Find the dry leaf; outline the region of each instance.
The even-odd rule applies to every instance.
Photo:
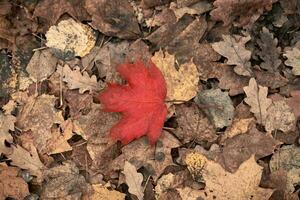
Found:
[[[253,113],[260,124],[265,125],[266,120],[267,116],[267,110],[271,104],[272,100],[268,98],[267,99],[268,89],[267,87],[263,87],[257,84],[255,79],[251,78],[249,82],[249,86],[244,87],[244,91],[245,91],[247,97],[243,100],[251,107],[250,111]]]
[[[14,124],[16,121],[16,117],[15,117],[11,115],[5,115],[0,112],[0,154],[2,153],[6,154],[10,153],[10,149],[8,149],[5,145],[5,141],[12,143],[13,141],[13,137],[10,135],[9,130],[14,131]]]
[[[265,123],[265,127],[268,132],[270,132],[274,130],[280,130],[284,132],[287,132],[291,130],[295,127],[296,119],[295,121],[295,116],[291,109],[284,100],[279,100],[281,101],[275,101],[267,110],[267,117]]]
[[[152,58],[152,60],[161,71],[164,76],[167,86],[167,100],[174,100],[187,101],[191,99],[196,96],[198,89],[199,74],[197,68],[193,62],[191,61],[187,63],[183,64],[179,66],[179,70],[176,69],[175,59],[174,55],[171,55],[166,52],[164,53],[161,49],[160,51],[155,53],[155,54]]]
[[[132,194],[133,194],[137,196],[139,200],[143,200],[143,198],[144,194],[142,185],[141,185],[143,181],[143,175],[140,173],[138,173],[134,165],[133,165],[129,162],[125,161],[124,170],[123,172],[125,176],[126,180],[126,182],[129,188],[128,191]]]
[[[251,38],[250,36],[244,37],[237,35],[222,35],[223,39],[223,41],[217,42],[212,44],[213,49],[221,55],[227,58],[227,64],[230,65],[235,65],[234,70],[237,74],[245,76],[251,76],[252,72],[250,68],[251,66],[250,60],[251,56],[251,51],[246,49],[245,45]]]
[[[214,20],[223,21],[225,26],[230,25],[230,23],[235,22],[236,25],[241,26],[248,25],[246,24],[252,25],[266,9],[268,11],[272,9],[272,4],[278,0],[254,0],[256,1],[250,0],[237,1],[235,0],[216,0],[213,4],[216,8],[210,13],[212,17]]]
[[[293,68],[292,71],[294,75],[299,76],[300,74],[300,47],[299,47],[296,46],[291,49],[293,50],[285,50],[285,54],[282,54],[288,59],[285,62],[285,63],[287,66],[291,66]],[[298,46],[300,46],[299,44]]]
[[[231,138],[237,135],[245,133],[248,131],[249,127],[250,124],[255,121],[254,118],[248,118],[244,119],[234,119],[232,125],[226,129],[224,134],[221,139],[223,141],[228,138]]]
[[[88,197],[84,197],[83,200],[111,200],[109,199],[116,200],[125,200],[125,197],[126,195],[115,190],[108,190],[105,186],[98,184],[94,184],[96,185],[92,185],[93,190],[92,194],[88,193],[90,194],[86,195]]]
[[[298,184],[300,180],[300,175],[299,177],[300,171],[300,149],[298,146],[292,145],[287,145],[289,146],[284,146],[274,153],[270,161],[270,168],[271,172],[275,172],[279,170],[283,170],[286,171],[287,181],[287,186],[286,186],[289,192],[295,192],[295,187],[293,186]]]
[[[92,17],[92,25],[101,32],[107,35],[112,36],[118,37],[124,39],[135,39],[139,37],[140,33],[138,22],[136,18],[132,7],[127,0],[87,0],[85,3],[85,7],[88,12]]]
[[[26,104],[25,104],[17,118],[17,123],[18,127],[25,131],[31,130],[34,144],[38,150],[41,154],[55,152],[54,145],[48,142],[54,139],[53,143],[55,140],[61,137],[64,137],[64,133],[52,132],[51,129],[56,124],[62,124],[64,121],[61,111],[57,110],[55,107],[55,102],[57,98],[55,96],[47,95],[43,94],[43,95],[36,97],[36,98],[31,96]],[[71,134],[67,133],[65,139],[69,138]]]
[[[297,120],[300,115],[300,91],[298,90],[294,91],[292,91],[291,94],[292,97],[286,99],[287,104],[292,108],[294,115]]]
[[[86,91],[98,91],[104,87],[102,85],[98,83],[95,75],[93,75],[90,77],[88,73],[85,70],[82,74],[80,70],[80,69],[76,67],[73,71],[66,63],[62,68],[62,66],[58,66],[57,68],[57,72],[60,73],[63,78],[63,81],[66,82],[70,90],[71,89],[79,89],[79,93],[83,93]]]
[[[44,50],[36,51],[31,58],[26,68],[27,72],[29,73],[31,78],[36,82],[42,81],[46,79],[55,71],[58,60],[51,52],[50,49],[46,49]]]
[[[203,173],[202,174],[205,181],[206,186],[204,191],[201,191],[201,197],[207,200],[213,200],[217,199],[228,200],[239,200],[243,199],[262,200],[268,200],[274,191],[271,189],[260,188],[259,186],[262,174],[263,168],[256,163],[254,156],[252,156],[241,165],[235,173],[230,173],[224,170],[219,164],[214,162],[208,159],[203,169]]]
[[[5,166],[0,164],[0,199],[14,198],[15,199],[24,199],[27,195],[31,194],[29,192],[28,186],[24,179],[18,176],[19,169],[18,168]]]
[[[15,108],[17,103],[17,102],[14,101],[14,100],[10,100],[1,108],[4,110],[4,114],[6,115],[10,115]]]
[[[95,37],[92,29],[88,26],[77,22],[71,18],[60,21],[57,26],[51,26],[49,30],[47,31],[46,36],[47,39],[46,46],[53,48],[53,52],[58,51],[63,54],[71,54],[82,57],[89,53],[95,44]]]
[[[12,151],[13,152],[8,155],[5,155],[12,160],[12,165],[17,166],[20,168],[25,169],[29,171],[31,175],[33,175],[37,177],[37,181],[40,183],[42,182],[43,178],[43,170],[46,169],[46,168],[40,160],[39,156],[36,149],[32,145],[31,150],[30,152],[29,152],[20,146],[18,144],[17,146],[13,146],[11,147]]]
[[[229,96],[228,97],[228,92],[223,92],[219,89],[213,89],[209,90],[204,90],[198,93],[197,98],[196,96],[195,101],[198,104],[203,105],[207,105],[212,106],[203,110],[210,119],[216,128],[223,128],[223,127],[231,125],[234,115],[234,108],[231,100]]]
[[[212,142],[216,140],[217,138],[216,131],[215,133],[214,127],[204,113],[200,111],[196,105],[189,106],[189,107],[184,104],[183,104],[176,106],[176,116],[177,116],[176,120],[178,124],[178,127],[177,127],[175,132],[174,132],[179,139],[184,143],[187,143],[191,141],[195,141],[196,143],[207,142]]]

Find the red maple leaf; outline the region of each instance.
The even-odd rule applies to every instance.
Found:
[[[153,63],[149,63],[150,67],[146,67],[140,60],[133,64],[122,64],[118,66],[117,70],[120,74],[122,78],[126,80],[129,84],[122,85],[111,83],[108,84],[108,88],[99,95],[99,98],[104,107],[104,110],[108,112],[122,112],[122,119],[115,125],[114,125],[110,131],[111,136],[116,139],[121,141],[123,144],[127,144],[133,140],[147,134],[150,144],[154,144],[160,136],[163,124],[167,113],[167,109],[164,101],[167,92],[165,80],[161,72]]]

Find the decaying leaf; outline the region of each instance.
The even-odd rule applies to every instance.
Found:
[[[26,69],[30,76],[35,82],[40,81],[42,81],[49,77],[55,70],[58,59],[51,53],[50,49],[44,49],[46,50],[37,51],[34,53]]]
[[[227,58],[227,64],[230,65],[235,65],[234,70],[237,74],[245,76],[251,76],[252,72],[251,68],[250,70],[251,65],[250,61],[249,61],[251,57],[251,51],[246,49],[245,45],[251,38],[250,36],[244,37],[237,35],[222,35],[223,39],[223,41],[217,42],[212,44],[213,49],[221,55]]]
[[[14,167],[10,167],[0,164],[0,199],[12,198],[19,199],[24,199],[28,194],[29,196],[29,191],[27,183],[25,182],[23,178],[19,177],[18,176],[19,169]]]
[[[299,116],[300,118],[300,106],[299,108],[300,102],[300,91],[299,90],[293,91],[292,90],[291,95],[292,97],[286,99],[286,101],[290,108],[292,108],[293,112],[295,116],[296,120],[297,120]]]
[[[47,31],[46,35],[47,41],[46,46],[53,48],[53,52],[57,51],[62,54],[72,54],[76,56],[80,56],[82,57],[89,53],[95,44],[95,37],[92,29],[88,26],[77,22],[71,18],[60,21],[57,26],[53,26]]]
[[[270,164],[270,168],[271,172],[275,172],[279,170],[285,170],[287,173],[287,188],[289,192],[293,192],[295,191],[295,187],[294,186],[298,184],[300,180],[300,175],[299,177],[300,171],[300,149],[298,146],[292,145],[287,145],[289,146],[284,146],[280,148],[277,152],[275,152],[271,159]]]
[[[79,89],[79,93],[83,93],[86,91],[98,91],[104,87],[100,84],[102,83],[98,83],[95,75],[93,75],[90,77],[88,73],[85,70],[82,74],[80,70],[80,69],[76,67],[73,71],[66,63],[64,66],[58,66],[57,68],[57,72],[61,74],[62,78],[63,81],[66,82],[70,90],[71,89]]]
[[[267,189],[259,187],[260,182],[262,174],[263,168],[256,163],[254,156],[252,156],[242,164],[235,173],[230,173],[226,171],[217,163],[208,159],[204,166],[202,174],[206,185],[205,190],[201,192],[201,197],[207,200],[221,199],[224,200],[238,200],[242,199],[263,200],[268,200],[271,195],[272,195],[273,191],[272,189]]]
[[[0,112],[0,154],[2,153],[6,154],[9,153],[9,148],[8,150],[5,146],[5,141],[9,142],[10,144],[13,140],[13,137],[10,135],[9,130],[15,131],[14,130],[15,127],[14,124],[16,121],[16,117],[11,115],[5,115]]]
[[[143,188],[141,184],[142,184],[143,180],[143,175],[140,173],[138,173],[134,165],[133,165],[129,162],[125,161],[124,170],[123,174],[124,173],[126,180],[126,182],[129,188],[129,192],[137,196],[139,200],[143,200],[143,196],[144,196],[143,192]]]
[[[250,0],[237,1],[233,0],[216,0],[213,4],[216,8],[210,13],[212,17],[214,20],[223,21],[225,26],[230,25],[233,21],[236,25],[241,26],[249,24],[250,25],[254,23],[265,10],[267,10],[268,11],[272,9],[272,4],[276,2],[278,0],[254,0],[256,1]]]
[[[89,193],[83,197],[83,200],[106,200],[110,199],[117,200],[125,200],[125,194],[122,193],[115,190],[110,190],[108,189],[104,186],[100,184],[94,184],[96,185],[92,185],[93,190],[94,191]]]
[[[215,160],[220,163],[223,168],[230,172],[235,172],[243,162],[250,158],[251,155],[255,155],[255,158],[258,159],[269,155],[273,153],[275,148],[281,143],[274,139],[271,135],[260,132],[255,128],[253,128],[246,133],[241,134],[225,140],[222,144],[220,153],[217,153]]]
[[[92,15],[92,23],[95,28],[107,35],[119,37],[123,39],[135,39],[139,36],[140,32],[137,19],[134,14],[133,9],[129,2],[126,0],[87,0],[85,3],[85,7],[89,14]]]
[[[281,101],[274,101],[272,105],[267,109],[267,115],[265,123],[265,127],[268,132],[270,132],[274,130],[280,130],[284,132],[287,132],[291,130],[295,127],[295,116],[291,109],[284,100],[279,100]]]
[[[300,74],[300,47],[295,46],[290,50],[285,50],[285,52],[284,56],[287,57],[287,61],[286,59],[285,63],[287,66],[291,66],[293,68],[292,71],[294,75],[299,76]],[[299,44],[298,46],[300,46]]]
[[[167,86],[167,99],[170,100],[188,101],[189,100],[196,96],[198,89],[199,74],[197,68],[193,62],[191,61],[187,63],[180,65],[178,71],[176,68],[176,64],[174,55],[170,55],[170,54],[166,52],[164,53],[161,49],[160,51],[155,53],[155,54],[152,58],[152,60],[160,70],[164,76]]]
[[[227,92],[223,92],[219,89],[212,89],[210,90],[204,90],[198,93],[197,97],[195,98],[195,102],[202,105],[206,105],[210,106],[210,107],[204,110],[204,111],[210,119],[216,128],[223,128],[223,127],[231,125],[234,115],[234,108],[231,100]]]
[[[196,105],[189,106],[183,105],[178,105],[175,110],[177,118],[176,120],[178,124],[178,127],[175,132],[176,136],[185,143],[187,143],[191,141],[194,141],[198,143],[205,142],[212,142],[216,140],[217,136],[215,132],[214,127],[209,120],[202,111],[200,111]]]
[[[79,171],[75,164],[70,161],[66,161],[61,165],[56,166],[44,172],[44,174],[48,181],[43,185],[43,189],[41,193],[41,198],[44,199],[81,199],[82,195],[87,191],[87,184],[84,177],[83,176],[79,174]]]
[[[267,87],[263,87],[257,84],[255,79],[251,78],[249,82],[249,86],[244,87],[244,90],[247,96],[244,100],[251,107],[250,111],[254,114],[259,123],[264,125],[266,123],[267,113],[268,115],[267,110],[271,104],[272,100],[268,98],[267,99],[268,89]]]
[[[223,136],[222,134],[222,140],[229,138],[231,138],[237,135],[241,134],[246,133],[249,129],[250,124],[255,121],[253,117],[252,118],[240,119],[234,119],[233,122],[230,127],[227,128],[224,134]]]

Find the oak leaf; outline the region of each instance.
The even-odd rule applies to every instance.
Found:
[[[134,165],[127,161],[125,161],[124,170],[123,174],[124,173],[126,180],[127,185],[128,183],[129,191],[130,193],[135,195],[137,196],[139,200],[142,200],[144,195],[143,192],[143,188],[141,184],[142,184],[143,180],[143,176],[142,174],[137,172],[137,170]]]
[[[249,61],[251,57],[251,51],[245,48],[245,44],[252,38],[250,36],[244,37],[237,35],[229,36],[231,35],[222,35],[223,39],[223,41],[217,42],[212,44],[213,49],[221,55],[227,58],[227,64],[230,65],[235,65],[234,70],[237,74],[245,76],[251,76],[252,72],[250,68],[251,66],[250,61]]]
[[[298,45],[299,47],[296,46],[291,49],[293,50],[286,50],[286,53],[283,55],[288,58],[287,59],[285,62],[286,65],[289,66],[293,67],[292,72],[293,74],[297,76],[300,75],[300,44]]]
[[[249,86],[244,87],[244,90],[247,96],[244,100],[250,107],[251,105],[251,110],[250,110],[255,116],[259,122],[259,123],[264,125],[267,117],[267,110],[271,104],[272,100],[268,98],[267,99],[268,89],[267,87],[263,87],[257,84],[256,80],[252,77],[249,82]]]
[[[164,101],[167,92],[165,80],[161,72],[153,63],[149,63],[148,69],[142,62],[138,61],[133,64],[123,64],[118,67],[118,71],[124,80],[125,79],[129,83],[125,85],[121,85],[112,83],[109,84],[107,89],[98,96],[105,110],[109,112],[120,112],[123,114],[122,118],[110,131],[112,137],[123,142],[125,144],[144,135],[148,136],[150,143],[155,143],[159,137],[167,113],[167,109]]]

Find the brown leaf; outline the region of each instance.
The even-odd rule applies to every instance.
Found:
[[[143,166],[147,169],[151,176],[156,180],[162,173],[166,167],[173,164],[171,153],[171,149],[179,146],[180,145],[176,138],[169,133],[168,132],[164,132],[161,137],[156,146],[160,148],[157,149],[153,146],[149,146],[149,145],[145,137],[143,137],[130,143],[122,148],[122,154],[114,160],[112,164],[112,168],[116,170],[121,169],[124,167],[120,164],[125,162],[125,160],[130,161],[137,169]]]
[[[265,125],[267,116],[267,110],[271,104],[272,100],[268,98],[267,99],[268,89],[267,87],[263,87],[257,84],[255,79],[251,78],[249,82],[249,86],[244,87],[244,90],[247,96],[244,100],[250,107],[251,105],[251,109],[250,111],[254,114],[257,119],[259,123]]]
[[[293,68],[292,70],[293,74],[297,76],[300,75],[300,55],[299,57],[300,51],[300,42],[298,42],[296,46],[291,49],[291,50],[286,48],[284,56],[287,57],[287,61],[286,59],[285,63],[287,66],[291,66]]]
[[[9,153],[9,149],[5,147],[5,141],[11,143],[13,142],[13,137],[10,135],[9,130],[15,131],[14,130],[15,127],[14,124],[16,121],[16,117],[15,117],[11,115],[5,115],[0,112],[0,154],[2,153],[7,154]]]
[[[233,137],[225,140],[222,145],[221,152],[216,154],[216,161],[222,165],[227,171],[234,172],[238,169],[243,162],[250,158],[250,156],[254,154],[257,159],[267,156],[273,153],[275,149],[280,143],[271,136],[258,131],[253,127],[248,133],[240,134]]]
[[[92,185],[93,191],[94,192],[90,192],[82,198],[84,199],[82,200],[106,200],[110,199],[117,200],[125,200],[125,194],[115,190],[110,190],[108,189],[104,186],[100,184],[94,184],[96,185]]]
[[[187,143],[191,141],[194,141],[201,144],[201,142],[212,142],[216,140],[217,136],[216,134],[213,126],[204,114],[199,110],[197,106],[193,104],[193,105],[189,107],[183,104],[181,105],[176,106],[176,112],[178,127],[175,132],[176,136],[184,142],[182,143]]]
[[[44,199],[81,199],[82,194],[86,191],[87,191],[87,184],[84,177],[83,176],[79,174],[79,171],[75,164],[69,161],[67,161],[62,164],[64,165],[59,165],[50,169],[46,171],[45,172],[45,177],[47,177],[47,182],[43,185],[43,189],[41,193],[41,198]]]
[[[25,182],[23,178],[19,177],[18,176],[19,169],[14,167],[10,167],[0,164],[0,197],[1,199],[12,198],[19,199],[23,199],[28,195],[30,194],[29,191],[27,183]]]
[[[93,97],[88,93],[81,94],[77,91],[73,90],[68,90],[64,95],[65,99],[70,110],[70,116],[74,119],[78,118],[81,114],[83,114],[91,108],[93,100]]]
[[[231,126],[226,129],[224,134],[222,135],[221,142],[225,140],[225,139],[232,138],[237,135],[243,134],[247,132],[248,132],[250,124],[254,122],[255,121],[254,118],[238,119],[239,118],[235,119],[234,119],[232,124],[231,125]]]
[[[269,72],[273,73],[278,71],[278,67],[280,66],[281,62],[280,57],[281,51],[280,47],[277,47],[278,43],[278,42],[277,38],[274,38],[274,35],[267,28],[263,27],[261,33],[260,31],[259,39],[256,41],[258,45],[259,49],[256,53],[260,58],[263,62],[260,65],[261,68],[266,70]]]
[[[207,200],[219,199],[226,200],[238,200],[243,199],[264,200],[268,200],[274,191],[271,189],[260,188],[259,186],[263,170],[262,167],[257,164],[253,155],[249,159],[242,163],[242,164],[234,174],[230,173],[226,171],[217,163],[213,161],[207,160],[203,170],[203,177],[205,181],[206,185],[205,190],[201,192],[201,197]]]
[[[134,165],[133,165],[129,162],[125,161],[124,170],[123,172],[125,176],[126,180],[126,182],[129,188],[128,191],[132,194],[136,195],[139,200],[143,200],[143,198],[144,194],[142,185],[141,185],[143,181],[143,176],[142,174],[137,172],[137,170]]]
[[[272,73],[265,71],[257,70],[253,70],[254,73],[258,84],[265,87],[270,87],[268,88],[274,89],[282,87],[288,84],[288,79],[284,77],[278,72]]]
[[[97,82],[97,79],[95,75],[90,76],[86,71],[84,71],[81,73],[80,69],[76,67],[74,70],[70,69],[70,68],[66,63],[64,66],[60,66],[60,64],[57,68],[57,72],[61,74],[63,81],[66,82],[70,90],[71,89],[79,89],[79,93],[83,93],[86,91],[98,91],[104,87],[102,84]]]
[[[55,70],[56,69],[56,65],[58,61],[58,59],[51,53],[50,49],[45,49],[47,50],[36,51],[32,57],[26,68],[27,71],[30,75],[32,79],[36,82],[42,81],[49,77]]]
[[[251,64],[249,61],[251,57],[251,51],[246,49],[245,45],[251,38],[250,36],[244,37],[237,35],[223,35],[223,41],[217,42],[212,44],[213,49],[221,55],[227,58],[227,64],[230,65],[235,65],[234,70],[237,74],[245,76],[250,76],[252,73],[251,68],[250,70]]]
[[[293,113],[291,108],[287,105],[286,101],[282,100],[280,101],[275,101],[267,110],[267,117],[265,123],[265,127],[268,132],[270,132],[274,130],[280,130],[284,132],[287,132],[295,128],[295,123],[296,123],[295,119],[295,115]]]
[[[133,8],[127,0],[87,0],[85,3],[85,7],[90,15],[92,15],[92,23],[95,28],[107,35],[112,36],[118,37],[124,39],[135,39],[139,37],[140,31],[137,20],[133,11]]]
[[[86,11],[83,7],[84,6],[82,1],[78,0],[55,0],[51,1],[43,0],[41,2],[40,0],[34,11],[34,16],[38,16],[50,21],[50,25],[54,25],[60,17],[62,14],[67,13],[71,16],[76,19],[76,18],[80,20],[80,21],[89,19],[89,17]]]
[[[214,20],[220,21],[224,21],[223,22],[225,26],[229,25],[233,23],[238,26],[251,25],[257,20],[262,13],[266,10],[268,11],[272,9],[272,4],[276,2],[278,0],[246,0],[242,1],[228,0],[217,0],[212,4],[216,7],[215,8],[214,10],[210,12],[210,14]]]
[[[292,97],[291,97],[287,99],[286,100],[287,103],[292,109],[296,119],[299,118],[300,114],[300,106],[299,108],[300,102],[300,91],[298,90],[294,90],[296,91],[292,91],[291,94]]]
[[[6,15],[10,13],[11,11],[12,6],[10,2],[8,0],[4,0],[0,2],[0,16]]]

